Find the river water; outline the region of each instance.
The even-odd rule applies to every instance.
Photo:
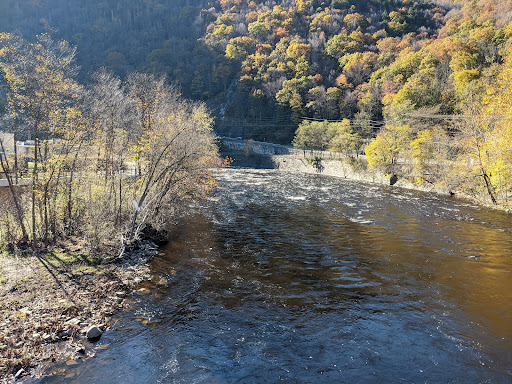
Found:
[[[95,347],[96,358],[63,363],[52,368],[53,374],[38,383],[398,383],[512,383],[512,215],[477,207],[468,202],[447,197],[320,176],[237,169],[219,171],[219,191],[197,213],[176,229],[170,243],[152,263],[153,282],[143,284],[150,292],[130,311],[119,315],[117,324],[105,334]]]

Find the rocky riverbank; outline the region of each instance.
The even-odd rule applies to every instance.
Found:
[[[157,246],[151,242],[144,243],[138,250],[126,254],[121,260],[111,260],[98,256],[92,256],[81,253],[81,244],[69,242],[66,246],[58,247],[46,254],[38,257],[29,254],[0,252],[0,383],[11,383],[16,382],[29,375],[37,375],[45,363],[64,358],[71,360],[88,358],[94,356],[94,342],[112,325],[114,312],[129,306],[131,294],[138,283],[149,277],[148,261],[157,254]]]
[[[354,180],[375,183],[383,185],[392,185],[396,187],[419,190],[444,194],[453,194],[449,185],[441,185],[425,184],[421,186],[412,183],[405,178],[402,178],[396,175],[387,175],[371,170],[367,165],[365,157],[355,158],[343,158],[321,159],[317,161],[313,158],[300,157],[298,156],[277,155],[272,157],[273,168],[282,171],[308,173],[314,173]]]

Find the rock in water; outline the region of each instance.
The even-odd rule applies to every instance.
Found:
[[[86,335],[89,340],[98,340],[101,336],[103,332],[99,327],[95,326],[92,326],[87,330]]]
[[[20,378],[26,374],[26,371],[22,368],[18,370],[14,377],[15,381],[16,380]]]
[[[77,346],[75,350],[76,353],[84,355],[86,354],[86,350],[85,349],[82,345],[78,346]]]

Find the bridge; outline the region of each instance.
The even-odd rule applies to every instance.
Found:
[[[306,154],[310,157],[315,157],[323,159],[332,159],[344,157],[345,156],[340,153],[316,150],[306,150],[287,145],[276,144],[267,142],[256,141],[251,139],[247,140],[240,138],[221,137],[219,140],[221,144],[221,152],[243,152],[246,156],[253,155],[267,156],[286,155],[298,156],[302,157]]]

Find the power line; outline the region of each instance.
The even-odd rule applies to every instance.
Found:
[[[220,126],[225,127],[259,127],[263,124],[249,123],[242,123],[238,124],[232,123],[230,124],[219,124]],[[297,125],[287,124],[265,124],[263,125],[268,126],[287,127],[297,127]]]
[[[405,114],[404,116],[407,118],[424,118],[433,119],[450,120],[468,119],[470,116],[466,115],[444,115],[424,114]]]
[[[403,115],[407,118],[422,118],[437,119],[456,120],[473,119],[478,118],[478,116],[470,115],[455,114],[451,115],[447,115],[425,114],[410,113]],[[504,119],[509,117],[511,115],[503,114],[488,114],[483,117],[487,119],[492,118],[497,118]]]
[[[362,120],[364,121],[356,120],[350,120],[348,119],[350,121],[351,125],[374,125],[383,126],[387,123],[385,121],[369,120]],[[305,117],[300,117],[301,120],[319,122],[339,123],[343,122],[347,119],[340,120],[328,119],[324,119]]]

